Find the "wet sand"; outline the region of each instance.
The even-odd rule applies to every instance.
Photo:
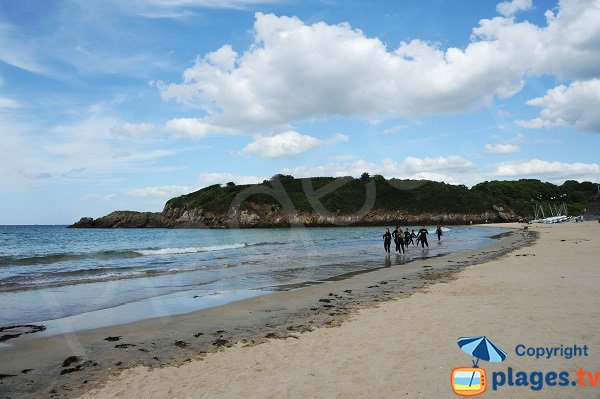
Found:
[[[335,341],[340,328],[321,328],[332,327],[350,328],[368,312],[380,312],[388,306],[398,306],[402,314],[411,297],[430,289],[432,284],[451,281],[467,266],[487,262],[532,244],[537,233],[520,229],[500,237],[497,244],[473,251],[403,264],[392,254],[384,268],[367,273],[356,273],[298,289],[245,300],[186,314],[141,321],[129,324],[47,337],[36,337],[34,332],[6,342],[11,345],[0,350],[0,397],[41,397],[72,398],[89,391],[100,397],[133,397],[139,391],[139,397],[189,397],[191,392],[168,395],[170,388],[153,386],[153,381],[162,385],[164,378],[156,379],[152,373],[160,372],[174,377],[187,367],[210,364],[221,357],[245,355],[252,361],[253,350],[260,351],[255,361],[260,362],[265,353],[280,345],[308,345],[313,348],[296,349],[311,354],[319,347],[309,341],[323,334],[334,334],[325,342]],[[220,388],[229,387],[235,363],[222,369],[216,368],[206,375],[218,376],[226,382],[188,376],[180,380],[167,378],[175,387],[186,386],[194,390],[194,397],[200,395],[199,388],[207,397],[241,395],[245,388],[228,391]],[[244,370],[271,376],[279,386],[283,377],[277,373],[263,373],[271,368],[267,362],[262,366],[238,365]],[[273,397],[294,397],[293,390],[283,391],[285,384],[273,390]],[[397,331],[397,326],[374,325],[370,328],[374,334],[379,330]],[[356,343],[365,348],[378,339],[376,334]],[[278,354],[293,363],[296,354],[286,350]],[[150,391],[122,382],[132,377]],[[284,365],[280,372],[295,375],[295,369]],[[335,354],[324,352],[317,358],[330,357],[335,362]],[[415,330],[409,321],[402,329]],[[392,362],[381,355],[377,357],[386,364]],[[269,397],[267,385],[260,397]],[[195,387],[191,380],[202,384],[202,388]],[[352,363],[362,364],[357,357]],[[402,361],[409,364],[406,355]],[[322,367],[315,363],[315,370]]]

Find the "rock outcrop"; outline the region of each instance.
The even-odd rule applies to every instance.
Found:
[[[85,228],[237,228],[305,226],[402,225],[438,224],[442,225],[517,221],[531,217],[533,199],[567,197],[566,204],[572,213],[582,212],[589,200],[587,217],[592,218],[599,212],[597,184],[587,182],[568,181],[559,186],[537,180],[501,181],[484,182],[471,187],[424,180],[409,180],[387,179],[379,175],[371,177],[365,174],[359,178],[345,177],[338,178],[328,177],[297,178],[285,175],[275,175],[270,179],[254,185],[216,184],[168,200],[161,213],[118,211],[96,219],[84,218],[70,227]]]
[[[159,228],[168,227],[168,226],[163,217],[162,213],[125,211],[116,211],[105,216],[95,219],[88,217],[83,217],[76,223],[68,227],[71,228]]]
[[[205,212],[201,209],[186,209],[165,207],[162,213],[118,211],[97,219],[85,217],[78,222],[68,227],[75,228],[252,228],[301,226],[312,227],[396,224],[410,225],[433,224],[447,225],[494,222],[517,221],[520,217],[499,207],[484,213],[424,213],[415,215],[400,211],[372,210],[363,214],[320,214],[316,212],[286,212],[281,206],[250,203],[248,208],[243,210],[233,209],[227,212]]]

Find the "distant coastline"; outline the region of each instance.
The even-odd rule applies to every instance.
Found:
[[[597,208],[597,183],[568,181],[560,186],[531,179],[512,181],[495,181],[480,183],[469,189],[465,186],[422,180],[386,179],[379,175],[371,176],[365,173],[360,178],[344,177],[340,178],[322,177],[299,179],[290,176],[278,175],[257,185],[236,185],[231,182],[224,186],[213,185],[192,193],[173,198],[166,203],[162,212],[116,211],[99,218],[84,217],[68,227],[73,228],[261,228],[297,226],[312,227],[387,225],[447,225],[508,222],[514,222],[533,218],[534,204],[541,204],[551,211],[560,203],[571,215],[582,215]],[[594,219],[591,213],[587,219]]]

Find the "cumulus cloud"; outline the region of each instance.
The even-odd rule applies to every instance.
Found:
[[[464,48],[443,48],[420,40],[414,40],[390,50],[377,38],[370,37],[346,23],[331,25],[321,22],[308,25],[297,18],[257,13],[254,28],[255,41],[245,52],[237,53],[227,44],[214,52],[198,57],[193,66],[184,71],[182,83],[158,83],[163,100],[174,100],[203,111],[205,115],[198,121],[211,125],[243,128],[256,134],[264,131],[287,130],[292,123],[338,116],[369,119],[416,118],[429,115],[460,113],[490,103],[494,97],[510,97],[520,90],[525,76],[550,74],[569,79],[585,79],[600,74],[600,52],[596,51],[600,35],[600,9],[590,0],[561,1],[558,10],[546,12],[547,25],[542,27],[510,18],[483,19],[472,32],[472,41]],[[527,3],[515,1],[506,5],[506,11],[524,9]]]
[[[566,126],[573,127],[579,131],[600,133],[600,88],[600,78],[587,81],[576,81],[567,86],[561,85],[547,91],[545,96],[532,99],[527,102],[528,105],[542,108],[539,117],[529,120],[516,121],[521,126],[528,128],[537,128],[559,126]]]
[[[189,193],[195,190],[195,189],[189,186],[173,185],[166,185],[164,186],[152,186],[132,189],[127,191],[127,196],[138,197],[149,197],[166,198],[170,198],[184,194]]]
[[[484,147],[485,152],[491,154],[507,154],[516,153],[521,151],[521,149],[518,145],[510,144],[486,144]]]
[[[418,179],[441,181],[449,183],[463,183],[472,179],[472,173],[476,168],[475,164],[459,156],[449,156],[447,157],[427,158],[407,157],[402,161],[386,158],[377,163],[370,162],[360,159],[334,160],[324,165],[304,166],[282,169],[281,173],[288,174],[298,177],[329,176],[339,177],[346,176],[358,177],[364,172],[372,174],[380,174],[387,178]]]
[[[509,17],[520,11],[524,11],[528,10],[532,8],[532,0],[514,0],[510,1],[505,1],[497,4],[496,9],[499,13],[507,17]]]
[[[176,136],[185,137],[193,139],[199,139],[205,137],[211,131],[211,127],[208,123],[203,122],[198,118],[176,118],[178,119],[173,119],[166,122],[165,127],[169,130],[173,132]]]
[[[295,131],[288,131],[271,136],[261,136],[255,137],[254,141],[243,148],[240,154],[247,155],[256,155],[266,159],[272,159],[296,156],[309,150],[323,146],[347,141],[349,137],[342,134],[337,134],[328,139],[323,140],[309,135],[303,135]]]
[[[572,163],[554,162],[535,159],[531,160],[500,163],[496,168],[495,176],[520,177],[535,177],[557,181],[569,179],[590,180],[596,181],[600,172],[600,164],[594,163]]]
[[[597,43],[600,39],[600,8],[595,0],[561,0],[556,11],[549,10],[545,12],[547,26],[541,27],[527,21],[515,22],[514,18],[499,17],[481,20],[479,27],[473,29],[473,38],[495,44],[494,52],[505,55],[504,63],[513,63],[513,69],[519,73],[540,76],[546,74],[551,74],[563,79],[588,79],[596,77],[600,74],[600,54]]]
[[[233,182],[240,185],[247,184],[256,184],[268,179],[265,177],[237,175],[229,173],[202,173],[199,177],[200,183],[205,186],[209,185],[218,184],[224,184],[228,182]]]

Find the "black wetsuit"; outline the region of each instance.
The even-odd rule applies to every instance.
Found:
[[[404,242],[403,233],[400,229],[399,233],[398,230],[394,230],[391,234],[394,239],[396,247],[396,252],[405,253],[404,246]]]
[[[419,238],[418,239],[421,243],[423,249],[426,245],[428,248],[427,234],[429,234],[427,230],[428,229],[423,228],[419,230],[418,235]]]
[[[441,239],[441,237],[443,233],[442,234],[442,230],[441,228],[437,228],[436,233],[438,237],[438,241],[442,240]]]
[[[388,254],[390,251],[391,239],[392,237],[388,230],[383,236],[384,242],[384,249]]]
[[[408,248],[409,243],[413,240],[412,239],[409,232],[406,230],[404,234],[405,244],[406,248]]]

